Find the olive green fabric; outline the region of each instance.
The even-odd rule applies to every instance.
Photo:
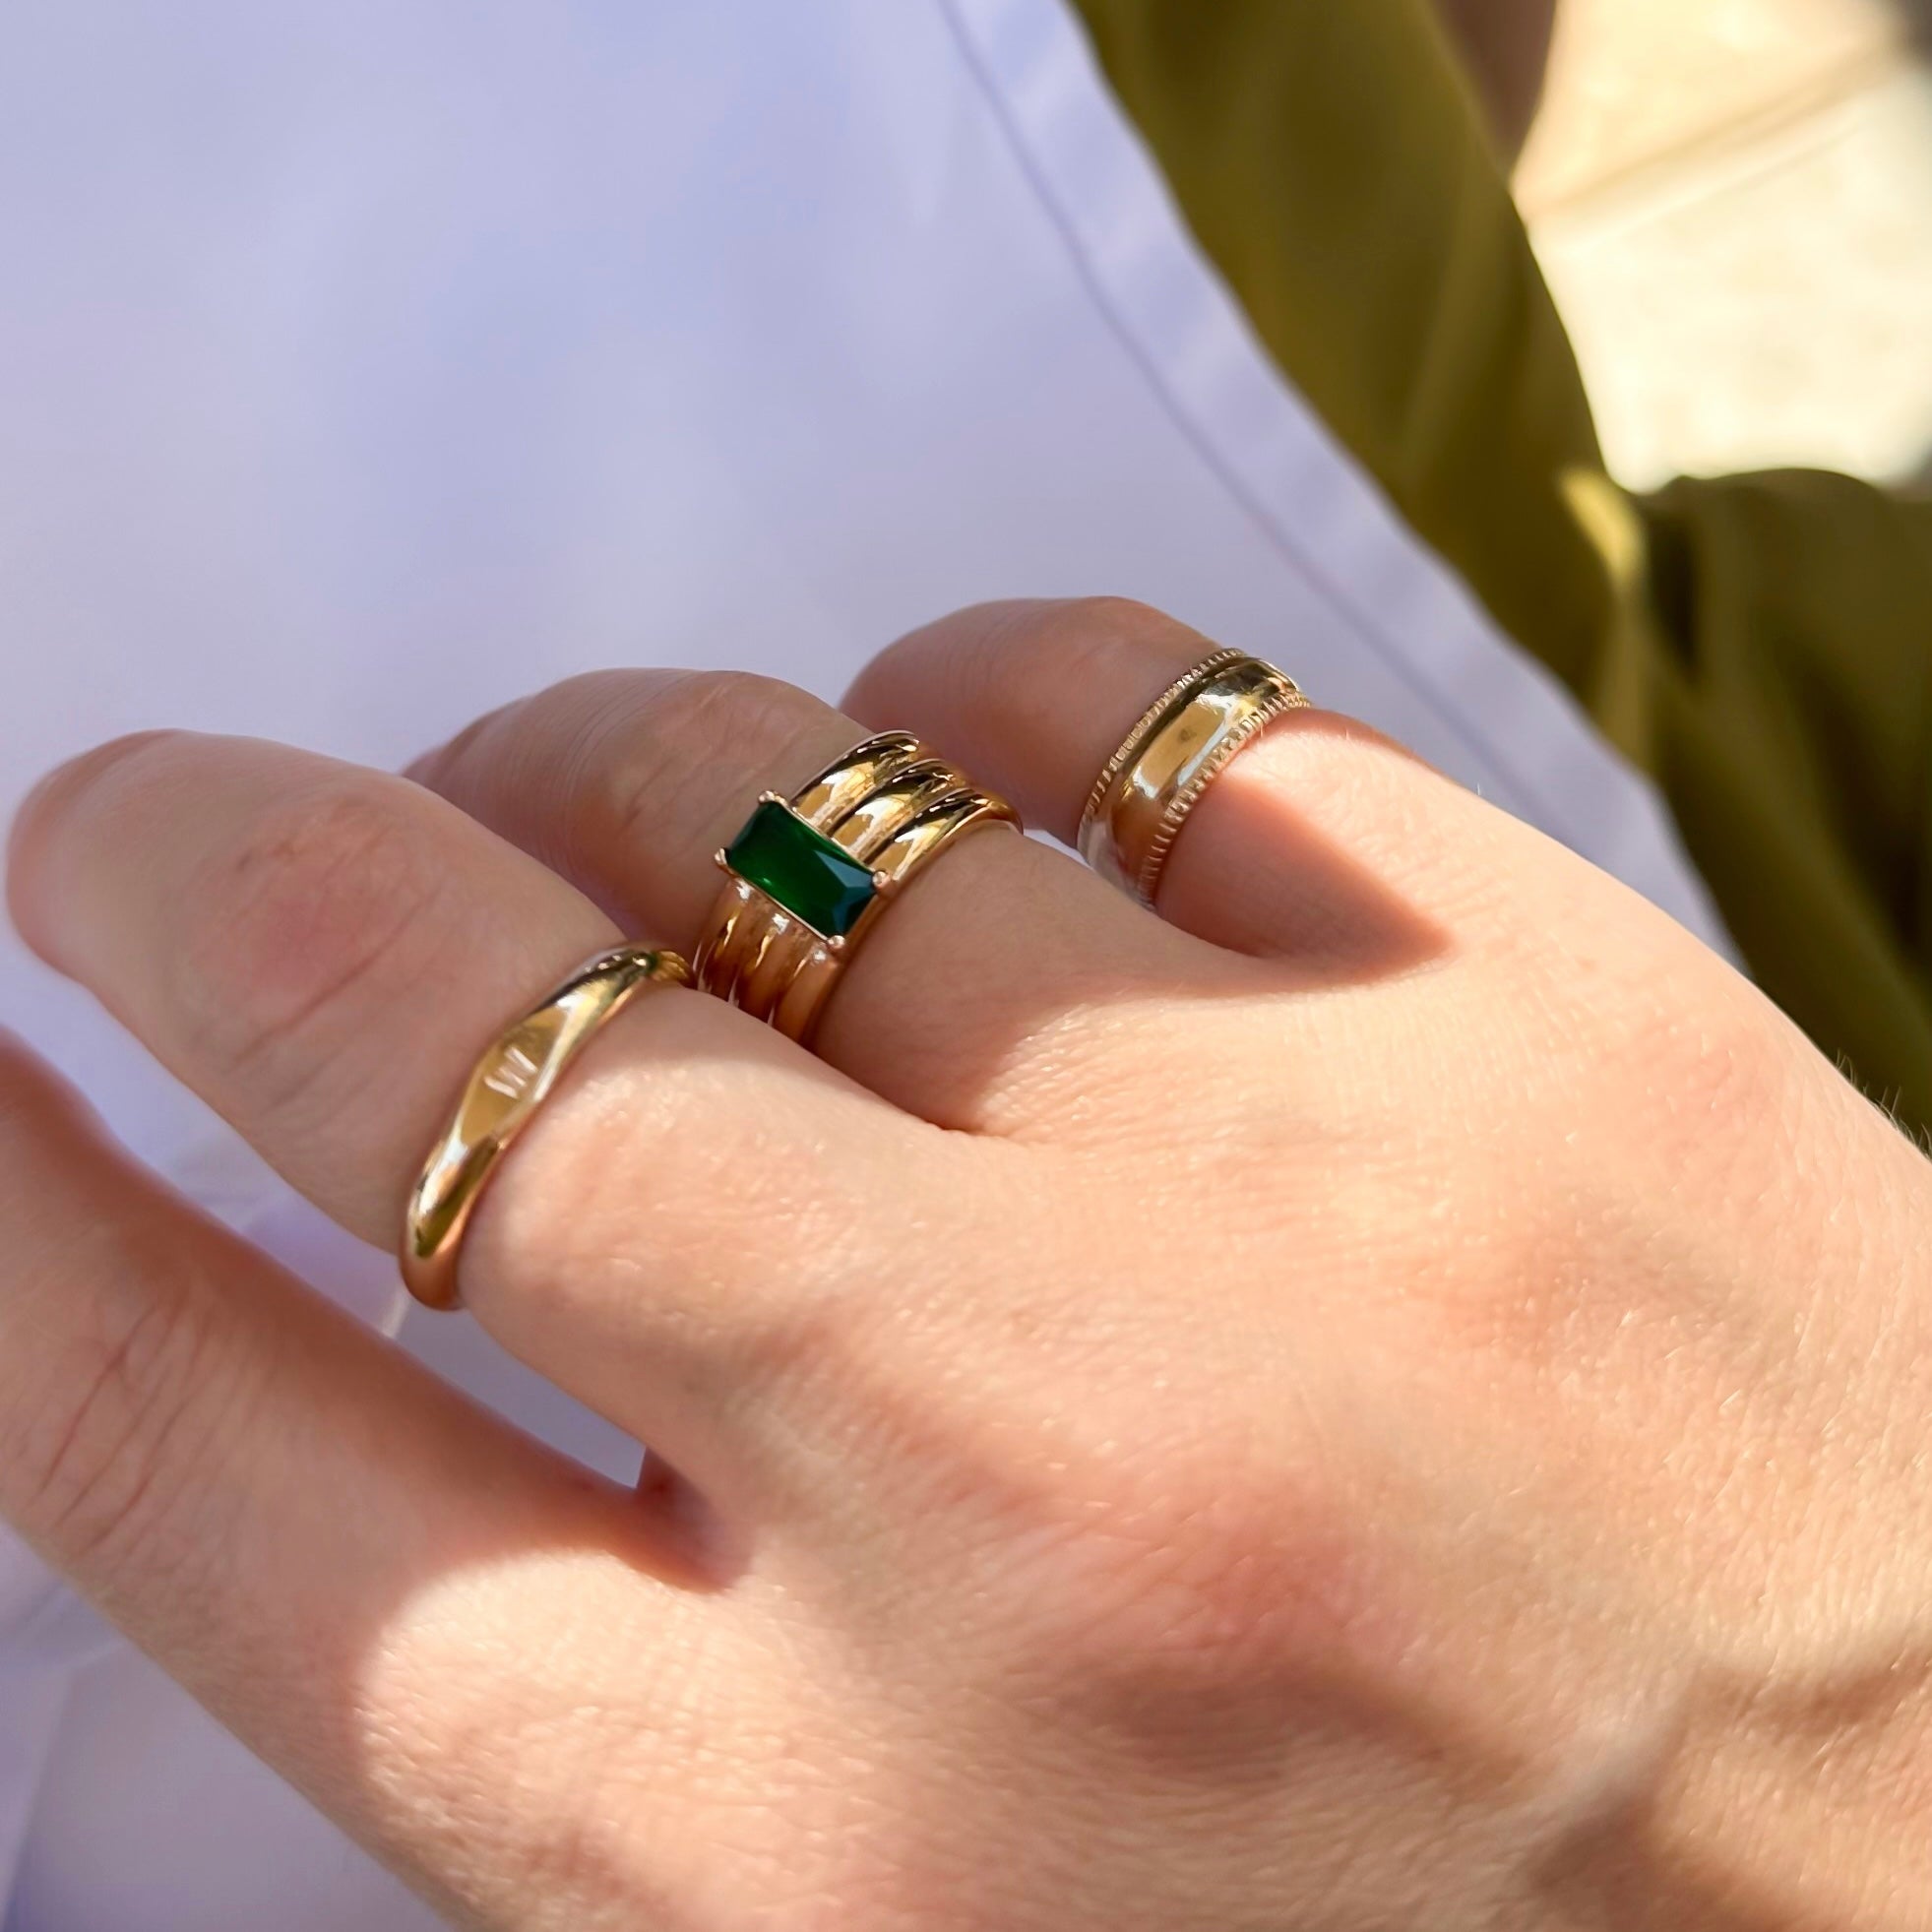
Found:
[[[1505,629],[1563,678],[1617,745],[1655,777],[1752,971],[1821,1045],[1915,1127],[1932,1123],[1932,914],[1928,914],[1928,673],[1932,668],[1932,503],[1810,472],[1679,483],[1648,500],[1628,498],[1606,478],[1578,371],[1469,91],[1427,0],[1077,0],[1112,85],[1160,163],[1183,212],[1274,354],[1422,535],[1456,566]]]

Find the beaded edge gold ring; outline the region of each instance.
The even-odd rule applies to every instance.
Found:
[[[497,1037],[478,1059],[448,1123],[426,1159],[407,1205],[401,1253],[403,1278],[415,1299],[433,1309],[448,1310],[462,1305],[456,1264],[464,1235],[484,1187],[502,1158],[591,1038],[646,985],[688,985],[690,967],[675,952],[626,945],[606,950],[588,961]]]
[[[1099,773],[1082,815],[1076,841],[1081,854],[1107,881],[1152,909],[1166,862],[1188,815],[1219,773],[1270,722],[1288,712],[1308,708],[1308,700],[1290,677],[1274,665],[1236,650],[1219,650],[1191,667],[1149,707]]]
[[[828,766],[790,798],[765,792],[731,844],[715,854],[726,878],[692,963],[699,988],[726,1000],[808,1046],[824,1007],[857,945],[895,895],[957,839],[985,824],[1020,825],[1009,804],[977,787],[907,732],[888,732],[866,740]]]

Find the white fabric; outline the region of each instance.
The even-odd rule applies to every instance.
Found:
[[[1135,593],[1292,667],[1323,702],[1365,717],[1620,874],[1719,945],[1722,938],[1654,800],[1397,519],[1267,360],[1189,240],[1059,0],[580,0],[568,8],[419,0],[17,0],[0,12],[0,815],[56,759],[116,732],[165,722],[277,736],[392,766],[487,706],[588,666],[660,661],[757,666],[832,695],[877,646],[944,608],[995,594]],[[420,1908],[223,1735],[0,1532],[0,1891],[7,1932],[163,1932],[426,1924]],[[372,1321],[400,1318],[389,1262],[323,1225],[91,1004],[0,941],[0,1015],[54,1054],[140,1153]],[[404,1342],[586,1460],[622,1470],[636,1451],[457,1323],[409,1320]]]

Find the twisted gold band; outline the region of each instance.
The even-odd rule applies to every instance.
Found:
[[[480,1055],[446,1128],[429,1154],[408,1202],[402,1247],[402,1273],[411,1295],[429,1307],[448,1310],[461,1305],[456,1264],[463,1237],[484,1186],[505,1153],[590,1039],[645,985],[686,985],[690,976],[686,963],[675,953],[622,945],[593,957],[508,1028]]]
[[[977,788],[909,734],[897,731],[866,740],[821,773],[789,799],[767,792],[731,845],[716,856],[727,877],[692,963],[696,983],[804,1044],[809,1042],[826,1002],[855,948],[896,894],[954,841],[980,825],[1019,822],[1009,804]]]
[[[1309,702],[1285,672],[1238,651],[1223,650],[1202,660],[1164,691],[1145,713],[1099,774],[1081,818],[1077,845],[1091,866],[1117,887],[1152,908],[1167,859],[1190,812],[1221,770],[1272,720]]]

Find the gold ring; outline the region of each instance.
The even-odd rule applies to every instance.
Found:
[[[1154,701],[1102,769],[1079,822],[1078,848],[1091,866],[1117,887],[1152,908],[1164,866],[1188,815],[1220,771],[1274,718],[1309,704],[1292,679],[1273,665],[1238,651],[1222,649],[1197,663]]]
[[[627,945],[604,951],[586,963],[506,1030],[480,1056],[446,1128],[425,1162],[407,1205],[402,1250],[402,1273],[411,1295],[427,1306],[444,1311],[461,1305],[456,1262],[464,1234],[487,1179],[583,1047],[640,989],[651,984],[685,985],[691,976],[685,961],[674,953]]]
[[[698,987],[732,1002],[799,1042],[808,1044],[824,1005],[856,947],[890,900],[956,839],[984,824],[1020,825],[1014,808],[971,783],[907,732],[871,737],[825,769],[789,799],[772,791],[763,795],[733,841],[715,856],[727,876],[692,964]]]

